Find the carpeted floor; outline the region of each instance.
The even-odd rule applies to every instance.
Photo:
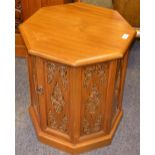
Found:
[[[139,155],[140,153],[140,98],[139,100],[140,93],[139,88],[140,90],[140,73],[139,75],[140,69],[140,43],[137,39],[134,43],[131,49],[129,60],[125,85],[125,89],[123,101],[124,116],[119,126],[111,145],[106,147],[100,148],[87,153],[83,153],[83,155]],[[16,155],[66,155],[67,153],[61,151],[43,144],[38,141],[35,134],[34,129],[29,116],[27,109],[30,102],[27,68],[25,59],[20,58],[16,58],[16,78],[15,76],[16,84],[16,109],[15,113],[16,119],[16,132],[15,136],[16,140]]]

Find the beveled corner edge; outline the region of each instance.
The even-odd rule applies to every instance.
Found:
[[[98,137],[94,139],[78,143],[79,144],[73,144],[64,140],[54,137],[48,134],[41,130],[41,128],[39,126],[34,110],[32,106],[30,104],[29,109],[29,113],[33,123],[36,133],[37,136],[39,140],[43,143],[51,146],[62,150],[66,152],[73,153],[77,153],[86,152],[93,149],[105,146],[111,144],[113,138],[115,134],[116,130],[123,115],[123,113],[121,110],[117,117],[114,124],[113,125],[109,134],[105,136]]]
[[[42,57],[42,58],[57,62],[61,63],[74,67],[78,67],[82,66],[89,65],[97,63],[111,61],[111,60],[123,58],[123,57],[128,50],[133,41],[136,36],[136,31],[133,27],[133,33],[128,43],[125,47],[121,52],[116,52],[110,55],[104,55],[87,58],[84,58],[80,60],[74,60],[70,61],[63,59],[59,59],[51,55],[39,52],[36,50],[32,49],[28,40],[27,39],[25,31],[23,27],[23,24],[25,23],[23,23],[19,25],[19,30],[24,41],[28,51],[28,55],[29,54],[36,56]]]

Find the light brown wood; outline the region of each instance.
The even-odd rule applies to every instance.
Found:
[[[16,51],[15,55],[21,57],[26,57],[27,53],[27,50],[25,50],[26,48],[24,43],[23,45],[23,41],[17,42],[19,40],[20,36],[20,34],[18,28],[19,24],[20,24],[27,19],[32,15],[39,9],[42,7],[47,6],[55,5],[59,5],[61,4],[74,2],[74,1],[74,0],[16,0],[15,1],[16,6],[15,11],[15,29],[16,27],[15,32],[16,32],[15,36],[16,41],[17,40],[15,44],[16,48],[15,51]],[[75,0],[75,1],[77,1],[79,0]]]
[[[99,147],[110,144],[122,115],[122,99],[125,75],[127,64],[128,52],[123,59],[118,59],[110,61],[86,66],[76,67],[69,67],[65,72],[66,65],[54,62],[40,58],[36,56],[30,56],[28,57],[32,103],[30,107],[30,114],[36,130],[39,139],[43,142],[50,145],[64,150],[65,151],[73,153],[78,153],[90,150]],[[119,92],[118,93],[117,114],[113,109],[113,103],[115,92]],[[98,116],[100,113],[102,117],[102,121],[98,121],[98,119],[91,119],[95,116]],[[61,115],[66,113],[67,118],[67,122],[63,120],[65,116]],[[115,82],[119,81],[119,88],[115,87]],[[48,111],[52,111],[52,117],[48,117],[49,115]],[[122,68],[119,65],[120,61],[122,61]],[[117,68],[121,69],[121,75],[117,69]],[[85,124],[83,124],[83,119],[86,119]],[[43,88],[42,91],[35,88]],[[116,78],[119,74],[120,78]],[[106,95],[106,99],[104,99],[104,95]],[[84,117],[91,115],[91,117]],[[67,87],[66,91],[63,90]],[[117,91],[118,88],[121,91]],[[66,103],[64,105],[62,101]],[[115,116],[114,119],[111,117]],[[48,123],[50,120],[50,124]],[[88,124],[88,126],[84,126]]]
[[[132,26],[136,27],[140,27],[140,0],[113,0],[114,9],[118,10],[121,14]]]
[[[24,59],[27,55],[27,49],[23,40],[20,34],[21,33],[16,33],[15,36],[15,51],[16,51],[15,55],[20,57],[24,57]]]
[[[67,152],[74,153],[78,153],[85,152],[89,150],[95,149],[96,148],[105,146],[111,144],[112,140],[113,137],[115,133],[121,119],[123,114],[122,111],[119,114],[112,128],[110,133],[109,134],[105,136],[101,136],[92,140],[84,142],[79,143],[75,145],[75,144],[70,143],[59,139],[59,138],[53,136],[46,133],[41,130],[37,120],[35,116],[35,114],[34,110],[32,106],[30,106],[29,109],[29,111],[33,124],[34,125],[37,136],[40,141],[53,147],[55,147],[63,150]]]
[[[65,3],[69,3],[79,1],[81,0],[15,0],[17,1],[21,1],[22,8],[21,12],[22,10],[22,16],[23,20],[25,20],[35,13],[36,11],[42,7],[46,6],[57,5],[63,4]]]
[[[111,118],[113,114],[112,112],[114,111],[112,111],[113,107],[112,103],[113,101],[113,97],[110,96],[113,96],[114,88],[115,77],[116,71],[116,65],[117,61],[114,60],[113,63],[112,61],[109,69],[109,75],[107,83],[108,83],[107,86],[108,84],[107,89],[106,103],[105,118],[105,122],[104,122],[106,133],[109,133],[111,130]]]
[[[21,25],[20,30],[28,50],[28,62],[31,97],[31,104],[29,110],[38,138],[44,143],[71,153],[74,154],[90,150],[110,144],[123,113],[122,110],[122,102],[123,92],[128,56],[128,49],[135,35],[135,30],[128,25],[117,12],[107,9],[105,9],[82,3],[77,3],[43,8]],[[122,40],[122,33],[129,34],[128,38]],[[95,20],[97,24],[92,25]],[[59,20],[60,16],[63,23]],[[120,24],[116,23],[119,19]],[[73,22],[73,14],[75,19]]]
[[[71,79],[71,83],[70,88],[71,86],[70,93],[70,101],[71,99],[70,110],[71,124],[71,133],[72,143],[76,144],[77,143],[78,143],[80,136],[80,119],[81,105],[78,103],[81,103],[81,98],[82,96],[81,91],[82,87],[80,81],[81,83],[81,69],[82,71],[81,67],[77,67],[79,68],[71,68],[71,73],[70,71],[71,76],[70,81]],[[77,82],[78,80],[79,82],[79,83]]]
[[[122,58],[125,52],[128,48],[130,44],[136,33],[134,29],[115,11],[90,5],[83,3],[72,3],[74,4],[69,4],[57,6],[47,7],[41,9],[34,15],[22,24],[20,25],[20,29],[24,40],[28,48],[29,53],[37,56],[74,66],[86,65],[92,63],[101,62],[117,58]],[[128,39],[122,39],[123,34],[128,34]]]

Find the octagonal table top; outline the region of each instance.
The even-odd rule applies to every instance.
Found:
[[[73,3],[48,7],[44,7],[40,9],[20,26],[19,28],[26,45],[28,49],[28,53],[34,55],[51,60],[73,66],[78,66],[91,64],[93,63],[107,61],[113,59],[121,58],[128,49],[136,33],[134,29],[121,16],[117,11],[110,9],[99,7],[84,3]]]

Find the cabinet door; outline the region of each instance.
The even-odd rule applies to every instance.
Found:
[[[34,109],[42,130],[53,135],[58,136],[67,140],[70,140],[70,136],[71,132],[69,122],[70,124],[70,102],[69,98],[70,94],[70,79],[69,81],[70,75],[70,67],[68,66],[53,62],[37,57],[33,56],[29,56],[28,58],[29,62],[29,68],[30,84],[32,105]]]
[[[46,110],[47,126],[47,130],[45,130],[51,134],[54,134],[58,136],[62,135],[61,136],[68,140],[70,139],[71,130],[70,129],[70,99],[70,67],[65,65],[50,61],[46,60],[44,60],[44,77],[45,81],[46,97]]]
[[[29,76],[30,85],[31,99],[31,105],[32,105],[37,118],[38,122],[43,130],[46,128],[46,116],[45,97],[45,93],[44,76],[44,63],[42,59],[38,57],[32,56],[29,55],[28,58]]]
[[[109,66],[109,62],[105,63],[101,63],[93,65],[88,65],[90,66],[83,67],[82,72],[82,88],[81,115],[81,127],[80,134],[81,138],[83,136],[97,134],[102,132],[102,135],[105,131],[105,127],[104,123],[105,117],[106,99],[107,89],[107,84],[109,73],[108,74]]]

